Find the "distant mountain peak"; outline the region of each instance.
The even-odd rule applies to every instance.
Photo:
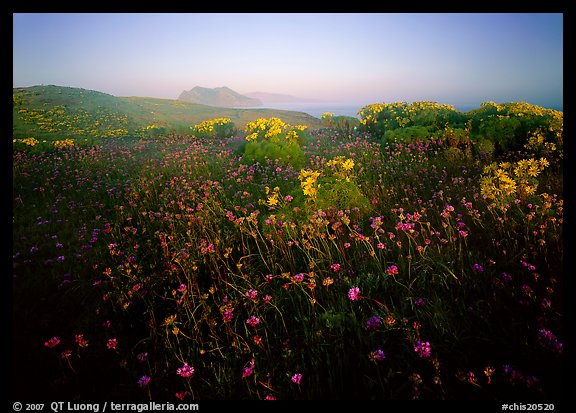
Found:
[[[179,95],[178,100],[179,100],[191,103],[197,103],[211,106],[222,107],[247,107],[262,106],[262,101],[259,99],[246,96],[240,94],[225,86],[214,88],[209,88],[197,86],[187,91],[185,90]]]

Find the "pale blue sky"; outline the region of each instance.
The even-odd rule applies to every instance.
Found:
[[[240,93],[259,92],[279,93],[351,104],[403,101],[428,100],[457,105],[472,105],[487,101],[505,102],[522,100],[544,106],[563,106],[563,15],[559,13],[530,14],[526,13],[488,14],[398,13],[367,14],[333,13],[321,14],[293,13],[170,14],[166,13],[132,14],[17,13],[13,15],[13,87],[49,84],[92,89],[118,96],[145,96],[176,99],[181,92],[196,86],[210,87],[227,86]]]

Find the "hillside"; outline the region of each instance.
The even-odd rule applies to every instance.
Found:
[[[161,131],[183,133],[189,133],[191,126],[209,119],[224,117],[230,118],[239,129],[243,130],[247,123],[259,118],[279,117],[287,123],[305,125],[312,129],[319,129],[322,125],[321,120],[302,112],[298,112],[268,109],[243,109],[215,107],[176,100],[145,97],[119,97],[96,91],[77,88],[49,85],[51,86],[37,86],[13,89],[13,138],[22,138],[33,137],[45,139],[57,139],[87,136],[99,138],[113,136],[128,136],[137,134],[153,125]]]
[[[177,99],[183,101],[190,103],[195,103],[219,107],[247,107],[262,106],[262,101],[256,98],[247,97],[236,92],[227,87],[220,87],[211,89],[197,86],[188,91],[183,91]]]

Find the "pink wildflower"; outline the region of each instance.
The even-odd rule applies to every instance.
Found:
[[[194,373],[195,370],[194,367],[190,366],[186,363],[184,363],[183,366],[177,369],[176,373],[182,377],[187,378],[191,377]]]
[[[352,287],[348,292],[348,298],[352,301],[354,301],[358,299],[358,296],[360,292],[360,289],[357,287]]]
[[[296,384],[299,385],[301,381],[302,377],[302,374],[298,373],[296,373],[291,377],[291,381]]]
[[[44,346],[51,348],[53,348],[60,343],[60,338],[56,336],[54,337],[53,337],[44,343]]]

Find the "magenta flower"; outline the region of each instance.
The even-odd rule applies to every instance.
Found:
[[[483,266],[477,263],[475,263],[472,267],[473,271],[477,273],[480,273],[484,271],[484,270]]]
[[[302,374],[298,373],[296,373],[291,377],[291,381],[296,384],[299,385],[301,381],[302,377]]]
[[[186,284],[182,284],[178,287],[177,291],[182,293],[186,291],[187,289],[187,288]]]
[[[223,312],[223,318],[224,322],[230,322],[232,320],[233,316],[233,311],[231,310],[227,310]]]
[[[304,274],[302,273],[300,273],[293,276],[293,277],[296,282],[302,282],[304,279]]]
[[[78,345],[78,346],[83,348],[88,347],[88,342],[85,338],[84,340],[83,334],[79,334],[75,336],[75,341]]]
[[[254,359],[252,359],[247,366],[243,368],[242,377],[243,378],[247,377],[251,375],[252,375],[254,367]]]
[[[146,361],[148,358],[148,353],[146,352],[142,352],[144,353],[139,353],[136,357],[138,361],[142,363]]]
[[[415,345],[414,350],[419,356],[421,358],[429,358],[431,354],[431,350],[430,343],[428,342],[423,342],[419,340],[418,340]]]
[[[184,378],[188,378],[192,376],[193,375],[195,371],[194,367],[190,366],[186,363],[184,363],[182,367],[178,368],[176,372],[179,375]]]
[[[184,391],[178,392],[175,393],[175,395],[179,400],[183,400],[188,394],[188,393],[185,389]]]
[[[51,348],[53,348],[60,343],[60,338],[56,336],[54,337],[53,337],[44,343],[44,346]]]
[[[259,318],[255,316],[251,316],[250,318],[246,320],[246,323],[252,326],[255,326],[260,323],[260,319]]]
[[[330,267],[334,272],[338,272],[341,268],[341,265],[338,263],[334,263],[336,264],[331,264]]]
[[[245,295],[249,298],[251,299],[255,299],[257,295],[257,290],[253,289],[251,289],[247,291]]]
[[[399,273],[398,268],[396,265],[390,265],[392,266],[388,266],[387,271],[386,271],[388,275],[393,276],[398,274]]]
[[[115,338],[110,338],[112,339],[108,339],[107,344],[107,348],[110,349],[115,349],[118,343],[117,339]]]
[[[149,383],[151,379],[149,376],[145,375],[144,375],[139,378],[137,383],[139,387],[143,388],[147,386],[148,386]]]
[[[352,287],[348,292],[348,298],[352,301],[353,301],[357,300],[360,292],[360,289],[357,287]]]

